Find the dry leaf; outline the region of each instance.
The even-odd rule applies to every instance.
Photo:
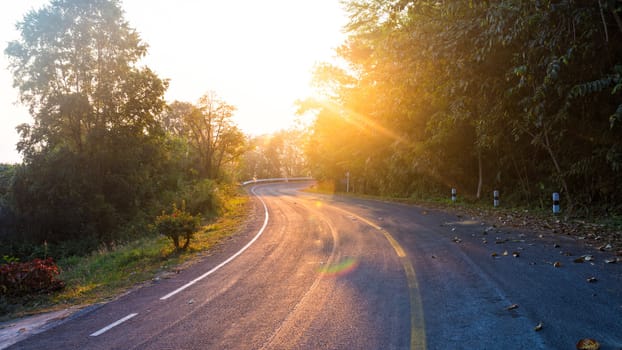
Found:
[[[612,245],[611,244],[608,244],[604,245],[598,248],[601,251],[610,250],[612,249]]]
[[[593,283],[598,281],[597,278],[596,278],[592,276],[592,277],[587,278],[587,282],[589,283]]]
[[[509,254],[507,250],[503,252],[503,256],[508,256],[508,254]]]
[[[505,309],[508,310],[513,310],[518,308],[519,306],[517,304],[513,304],[509,306]]]
[[[605,263],[610,264],[616,263],[619,260],[615,258],[611,258],[613,259],[607,259],[606,258]]]
[[[513,257],[518,258],[520,255],[520,253],[518,252],[513,252],[512,255]]]
[[[557,268],[562,266],[561,262],[557,261],[553,263],[553,266]]]
[[[576,344],[576,348],[579,350],[599,350],[600,346],[599,342],[593,339],[585,338],[587,339],[582,339]]]
[[[494,252],[490,255],[493,257],[497,257],[499,255],[495,252]]]
[[[533,330],[538,331],[542,330],[543,326],[542,322],[538,322],[540,323],[533,328],[535,329]]]

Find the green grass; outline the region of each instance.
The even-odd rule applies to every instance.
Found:
[[[48,295],[31,296],[14,300],[0,298],[0,321],[42,312],[56,310],[76,305],[85,305],[110,300],[144,282],[149,281],[157,276],[173,272],[182,264],[191,264],[198,261],[201,256],[224,238],[232,235],[237,231],[247,216],[250,207],[247,195],[240,193],[227,199],[223,206],[222,215],[213,222],[207,223],[194,236],[188,249],[180,252],[175,250],[171,240],[161,235],[154,235],[122,245],[103,248],[83,257],[74,256],[58,261],[62,271],[59,277],[67,285],[62,291]]]

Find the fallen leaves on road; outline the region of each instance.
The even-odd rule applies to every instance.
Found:
[[[588,261],[593,261],[594,259],[592,255],[583,255],[573,261],[576,263],[582,263]]]
[[[536,331],[538,331],[542,330],[543,327],[543,323],[542,322],[538,322],[540,323],[534,327],[535,332]]]
[[[599,350],[600,348],[600,343],[597,341],[593,339],[587,338],[583,339],[582,339],[576,344],[576,348],[579,350]]]
[[[568,217],[555,217],[548,215],[539,215],[527,210],[503,210],[498,208],[490,209],[476,208],[478,209],[460,208],[459,213],[477,218],[484,223],[482,228],[483,234],[490,234],[506,227],[522,228],[532,231],[540,238],[554,237],[558,235],[574,237],[583,241],[587,245],[597,249],[601,248],[622,257],[622,229],[618,226],[609,224],[590,222]],[[443,206],[443,209],[449,209],[455,212],[455,207]],[[565,245],[559,241],[554,243]]]
[[[605,244],[607,245],[603,245],[598,248],[601,251],[608,251],[612,249],[612,245],[610,244]]]
[[[518,252],[514,252],[513,251],[512,256],[516,258],[520,257],[520,253]]]
[[[561,267],[562,266],[561,262],[557,261],[553,263],[553,266],[557,268]]]
[[[513,310],[518,308],[519,306],[517,304],[513,304],[509,306],[505,309],[508,310]]]
[[[619,260],[616,258],[610,258],[612,259],[607,259],[606,258],[605,263],[610,264],[616,263]]]
[[[452,240],[456,243],[460,243],[462,241],[459,237],[455,236]]]
[[[597,278],[596,278],[592,276],[592,277],[587,278],[587,282],[590,283],[594,283],[598,281]]]

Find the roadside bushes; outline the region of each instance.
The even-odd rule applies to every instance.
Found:
[[[176,250],[184,250],[188,248],[191,239],[193,235],[199,228],[201,219],[200,215],[193,215],[185,210],[185,202],[183,202],[180,210],[174,203],[171,213],[164,213],[156,218],[155,225],[155,229],[161,234],[166,236],[172,240]],[[185,240],[182,247],[180,240]]]
[[[154,225],[154,230],[172,240],[176,250],[186,250],[194,234],[200,227],[202,218],[210,219],[218,215],[222,208],[224,200],[221,192],[217,183],[210,179],[204,179],[193,183],[186,185],[182,191],[178,192],[177,199],[173,202],[172,209],[168,214],[163,210],[161,215],[157,216]],[[181,209],[177,205],[177,200],[181,200]]]
[[[185,210],[194,215],[201,215],[206,217],[217,216],[221,208],[223,200],[218,185],[215,181],[208,179],[204,179],[186,187],[181,194],[181,196],[185,204]]]
[[[21,263],[19,262],[11,262],[0,266],[0,295],[4,295],[14,297],[19,297],[31,294],[50,292],[59,290],[64,287],[64,282],[56,278],[60,272],[59,267],[51,257],[46,259],[35,259],[31,261]]]

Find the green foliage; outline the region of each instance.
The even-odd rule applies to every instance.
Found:
[[[170,147],[158,118],[165,106],[164,93],[168,84],[148,68],[137,66],[138,60],[146,54],[146,46],[125,20],[118,1],[56,0],[38,10],[31,10],[17,26],[21,39],[9,43],[5,51],[9,59],[15,87],[19,88],[21,100],[29,108],[35,122],[19,126],[20,140],[17,146],[24,157],[24,163],[14,168],[9,190],[2,193],[2,203],[8,200],[10,212],[2,205],[2,217],[7,211],[13,217],[0,221],[3,233],[0,242],[17,242],[20,247],[31,247],[30,252],[22,251],[26,256],[39,255],[36,247],[46,241],[53,247],[64,247],[73,252],[67,241],[81,242],[71,245],[84,254],[103,244],[112,244],[116,241],[129,238],[130,230],[121,229],[157,212],[160,195],[167,191],[178,191],[179,168],[177,149]]]
[[[60,273],[59,268],[51,257],[45,260],[37,259],[23,263],[15,262],[10,262],[6,264],[0,265],[0,295],[15,297],[19,297],[35,293],[44,293],[56,291],[64,287],[64,282],[56,278]]]
[[[290,129],[292,130],[284,130],[268,135],[259,136],[250,140],[246,152],[241,156],[241,162],[240,179],[244,180],[257,179],[306,176],[308,171],[304,151],[304,145],[306,138],[305,133],[301,130]]]
[[[0,165],[0,254],[26,260],[37,258],[83,256],[142,238],[150,234],[149,223],[169,203],[182,199],[187,203],[187,212],[182,210],[182,217],[194,222],[201,215],[211,219],[220,213],[226,196],[216,182],[232,174],[245,145],[245,137],[232,121],[234,107],[208,93],[195,105],[177,102],[167,106],[163,97],[169,83],[138,62],[146,53],[147,46],[126,20],[118,0],[52,0],[49,4],[30,12],[16,25],[21,37],[8,44],[4,52],[9,57],[14,86],[19,89],[21,102],[29,107],[34,122],[17,127],[20,137],[17,147],[25,161],[17,166]],[[184,231],[176,239],[190,238]]]
[[[200,226],[200,215],[195,216],[189,213],[185,210],[185,206],[184,204],[180,210],[174,203],[171,213],[166,213],[164,212],[155,219],[155,228],[157,232],[171,239],[176,250],[185,250],[188,248],[191,238]],[[184,241],[182,246],[180,240]]]
[[[381,195],[418,196],[429,189],[458,187],[466,196],[498,190],[521,202],[539,203],[542,196],[550,197],[550,191],[561,191],[568,213],[574,208],[622,206],[622,196],[611,189],[621,184],[619,160],[622,139],[619,126],[622,43],[622,27],[616,28],[618,12],[609,7],[602,13],[598,3],[564,3],[505,0],[497,2],[431,1],[400,1],[389,4],[380,0],[345,1],[351,19],[347,28],[348,38],[337,52],[349,67],[319,66],[315,78],[325,96],[325,101],[303,101],[301,111],[317,114],[306,152],[315,177],[340,183],[349,170],[355,191]],[[544,184],[545,190],[537,188],[538,183]]]
[[[185,187],[181,194],[182,204],[186,211],[194,215],[200,215],[207,218],[214,217],[220,213],[224,199],[223,198],[223,194],[214,180],[205,179]]]
[[[235,108],[221,99],[213,92],[208,92],[201,97],[197,105],[177,101],[173,102],[161,118],[161,122],[166,130],[186,141],[190,152],[186,156],[196,167],[196,171],[201,178],[219,179],[224,177],[225,168],[229,165],[236,162],[243,152],[246,141],[244,136],[237,126],[233,123],[232,118]]]

